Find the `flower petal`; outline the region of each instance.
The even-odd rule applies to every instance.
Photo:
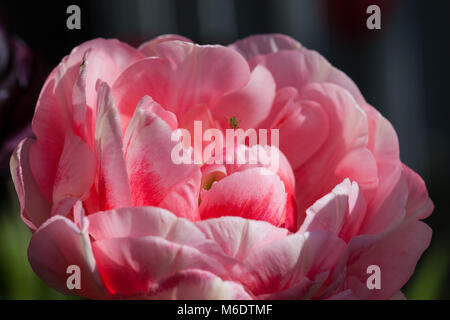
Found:
[[[182,36],[174,34],[166,34],[157,37],[149,41],[145,42],[138,47],[138,50],[146,56],[149,57],[156,56],[157,54],[155,50],[155,46],[156,47],[161,43],[167,41],[177,41],[192,42],[191,40]]]
[[[160,237],[172,242],[184,244],[189,244],[198,243],[206,240],[205,236],[193,223],[181,218],[179,218],[170,212],[164,209],[156,207],[135,207],[131,208],[125,208],[95,213],[88,216],[90,222],[89,229],[90,234],[96,241],[114,238],[133,237],[142,237],[149,236]]]
[[[157,299],[196,300],[250,300],[252,298],[244,289],[240,284],[230,281],[224,281],[218,277],[211,273],[203,270],[187,270],[178,273],[166,280],[162,281],[149,292],[146,298],[153,299]]]
[[[416,219],[425,219],[430,215],[434,208],[433,203],[429,197],[425,184],[422,178],[416,173],[411,169],[405,165],[403,165],[403,172],[407,182],[408,186],[408,197],[406,207],[406,215],[409,217],[413,217]]]
[[[141,108],[137,108],[128,128],[124,139],[127,169],[129,176],[133,206],[158,206],[167,209],[181,217],[186,217],[192,220],[198,219],[198,193],[200,188],[201,178],[200,168],[194,164],[175,164],[171,157],[172,150],[179,143],[171,140],[172,131],[168,124],[141,104]]]
[[[299,47],[294,50],[282,50],[277,52],[256,56],[248,62],[252,69],[257,65],[264,65],[272,74],[275,80],[278,89],[285,87],[293,87],[300,91],[305,86],[312,83],[330,83],[335,84],[349,91],[355,100],[360,104],[365,103],[365,101],[357,87],[351,79],[341,71],[335,68],[322,56],[314,50],[309,50],[303,47]]]
[[[252,251],[244,260],[242,264],[237,264],[231,271],[231,277],[239,281],[251,292],[255,295],[274,293],[285,290],[297,283],[305,276],[312,280],[315,276],[325,272],[330,272],[341,258],[341,255],[345,248],[345,242],[328,232],[320,231],[303,234],[292,234],[280,240],[276,241]]]
[[[348,240],[358,232],[365,215],[366,208],[364,198],[356,182],[351,183],[349,179],[345,179],[342,183],[338,185],[328,194],[316,201],[306,212],[306,218],[298,232],[303,232],[319,230],[326,230],[338,235],[344,240]]]
[[[50,217],[51,211],[51,205],[42,194],[31,172],[29,156],[30,148],[35,141],[32,139],[23,139],[16,148],[11,158],[10,164],[11,174],[19,200],[21,209],[21,217],[28,227],[34,231],[45,221]]]
[[[367,267],[371,265],[376,265],[380,267],[381,273],[381,290],[369,290],[369,299],[390,299],[403,286],[413,273],[417,262],[424,250],[428,247],[431,237],[431,229],[425,224],[419,221],[410,221],[404,223],[397,228],[391,229],[388,233],[373,235],[363,235],[355,237],[350,241],[344,261],[347,267],[347,278],[355,277],[361,283],[365,284],[368,278]],[[359,291],[357,287],[353,287],[357,282],[349,282],[350,289],[353,289],[356,294]],[[335,272],[339,273],[341,269],[337,268]]]
[[[54,183],[53,198],[54,207],[52,209],[53,213],[59,202],[65,198],[78,199],[85,198],[87,195],[94,181],[96,173],[96,167],[95,156],[87,144],[76,135],[67,134],[64,146],[58,165]]]
[[[126,119],[130,119],[138,102],[143,96],[148,95],[166,109],[176,114],[179,119],[190,108],[203,105],[211,105],[222,96],[244,87],[249,80],[250,71],[247,63],[239,54],[232,50],[221,46],[201,46],[186,42],[178,41],[166,41],[157,45],[154,49],[159,56],[141,60],[122,73],[113,86],[113,95],[121,114],[124,119],[123,125],[125,129],[127,125]]]
[[[232,117],[236,118],[239,124],[239,127],[245,130],[251,128],[257,128],[260,122],[266,118],[270,112],[275,95],[275,83],[269,71],[264,66],[258,66],[252,71],[248,84],[243,88],[220,98],[213,108],[212,113],[214,117],[223,128],[230,128],[229,122]]]
[[[95,142],[95,150],[97,154],[97,185],[100,204],[100,210],[106,210],[114,208],[126,207],[131,206],[131,197],[127,171],[124,156],[122,137],[119,115],[113,104],[112,98],[109,87],[105,82],[101,82],[98,87],[98,104],[97,102],[98,113],[96,121]]]
[[[141,53],[129,46],[116,40],[95,39],[84,43],[73,49],[70,55],[64,58],[62,62],[52,71],[41,90],[32,124],[33,133],[36,135],[37,141],[32,147],[30,157],[33,174],[44,195],[49,201],[52,199],[53,187],[59,156],[62,152],[67,134],[74,133],[74,121],[76,125],[83,121],[75,111],[76,119],[73,121],[73,102],[79,98],[72,96],[79,94],[74,86],[80,73],[80,69],[85,53],[89,50],[89,67],[86,73],[81,90],[85,90],[83,98],[90,109],[94,110],[97,96],[95,88],[97,80],[101,79],[111,85],[123,69],[132,63],[144,57]],[[86,119],[95,120],[88,116],[90,112],[86,111]],[[84,124],[89,128],[89,123]]]
[[[216,218],[222,216],[238,216],[249,219],[261,220],[266,221],[278,226],[284,223],[285,217],[286,194],[284,185],[277,175],[263,168],[254,168],[248,170],[237,172],[213,184],[210,190],[202,192],[201,196],[200,213],[202,219]]]
[[[142,295],[146,293],[161,280],[180,271],[188,269],[199,269],[214,272],[215,274],[226,275],[225,267],[211,254],[204,247],[200,249],[193,246],[183,245],[172,242],[160,237],[148,236],[144,237],[130,237],[106,239],[95,241],[92,245],[98,267],[107,288],[112,295],[127,296]]]
[[[295,50],[301,48],[301,44],[294,39],[288,36],[281,34],[267,34],[263,35],[256,35],[245,38],[237,41],[229,46],[231,48],[237,51],[247,59],[245,60],[250,60],[254,57],[258,55],[263,55],[272,53],[277,52],[281,50]]]
[[[270,127],[279,129],[280,135],[280,148],[289,160],[291,165],[294,170],[303,164],[322,146],[329,134],[329,121],[327,115],[320,105],[314,102],[308,101],[300,102],[288,102],[285,106],[272,121]]]
[[[264,221],[251,220],[238,217],[222,217],[219,218],[203,220],[196,223],[198,227],[207,237],[220,245],[225,254],[238,260],[242,260],[254,250],[269,243],[283,238],[287,236],[288,232],[285,228],[278,228]]]
[[[317,199],[330,192],[334,186],[346,178],[357,182],[363,192],[371,192],[377,186],[378,180],[376,161],[367,148],[368,131],[366,115],[347,91],[335,85],[329,84],[313,84],[305,87],[300,94],[300,100],[313,101],[320,104],[327,114],[329,122],[329,129],[328,138],[317,152],[300,167],[295,170],[297,191],[297,201],[300,207],[299,212],[305,210]],[[359,161],[364,158],[364,163]]]
[[[87,232],[88,224],[86,221],[83,229],[79,229],[73,222],[66,218],[61,216],[54,216],[44,223],[40,227],[32,236],[28,250],[28,256],[31,266],[36,274],[50,286],[55,289],[63,293],[71,295],[78,295],[90,298],[106,298],[107,294],[97,270],[96,263],[92,254],[90,241]],[[81,289],[68,289],[67,282],[70,275],[67,271],[70,265],[74,265],[80,267],[81,285]]]

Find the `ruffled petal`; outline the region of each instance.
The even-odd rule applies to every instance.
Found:
[[[370,265],[376,265],[380,267],[381,275],[381,289],[377,290],[365,290],[370,296],[362,298],[377,299],[388,299],[395,295],[413,274],[417,261],[428,246],[430,242],[432,231],[427,225],[419,221],[410,221],[404,223],[398,227],[382,234],[372,235],[363,235],[355,237],[349,243],[344,261],[347,269],[347,286],[356,293],[363,292],[358,286],[364,286],[368,278],[367,269]],[[359,281],[349,281],[352,277]],[[337,268],[335,272],[340,272],[341,268]]]
[[[93,299],[107,298],[108,294],[99,275],[94,257],[92,253],[90,241],[87,233],[88,223],[86,220],[80,230],[73,222],[66,218],[61,216],[55,216],[44,223],[40,227],[32,236],[28,250],[28,257],[32,268],[35,273],[51,287],[63,293],[70,295],[78,295]],[[79,267],[80,271],[80,281],[81,289],[68,289],[67,282],[71,274],[67,272],[68,267],[73,265]]]
[[[258,55],[263,55],[277,52],[281,50],[295,50],[301,48],[301,44],[294,39],[288,36],[281,34],[267,34],[263,35],[256,35],[247,37],[238,41],[228,46],[237,51],[247,59],[245,60],[250,60],[254,57]]]
[[[267,117],[271,109],[273,101],[275,97],[275,83],[269,71],[264,66],[257,66],[252,72],[248,84],[243,88],[220,98],[212,110],[212,114],[216,120],[220,124],[223,129],[230,129],[230,120],[233,116],[237,119],[239,128],[245,129],[253,128],[257,128],[261,121]]]
[[[150,57],[158,55],[155,49],[160,43],[168,41],[181,41],[193,43],[190,39],[179,35],[173,34],[166,34],[157,37],[149,41],[145,42],[138,47],[138,50],[146,56]]]
[[[434,205],[431,199],[429,198],[427,189],[423,180],[418,174],[405,165],[403,165],[403,171],[408,187],[408,197],[406,205],[406,215],[410,218],[420,219],[424,219],[428,217],[434,209]]]
[[[252,298],[239,283],[229,281],[225,281],[211,273],[203,270],[187,270],[178,273],[171,277],[157,284],[144,298],[153,299],[157,299],[196,300],[250,300]]]
[[[222,96],[242,88],[248,83],[250,76],[250,71],[247,63],[239,54],[232,50],[221,46],[200,46],[188,42],[176,41],[165,41],[157,45],[154,49],[158,56],[141,60],[130,67],[118,78],[113,87],[113,95],[123,119],[123,125],[125,129],[135,109],[138,102],[143,96],[148,95],[166,109],[176,114],[179,120],[188,109],[203,105],[210,106]]]
[[[198,219],[198,196],[201,180],[200,168],[195,164],[177,164],[171,159],[172,151],[180,141],[172,141],[172,131],[168,124],[142,105],[135,112],[125,135],[124,141],[126,156],[127,171],[129,176],[132,200],[133,206],[159,206],[167,209],[181,217],[186,217],[194,221]]]
[[[127,171],[124,154],[119,115],[113,104],[112,98],[109,87],[105,82],[100,82],[98,88],[98,104],[97,102],[98,113],[96,122],[95,141],[95,149],[97,157],[97,191],[99,196],[100,210],[106,210],[114,208],[126,207],[131,206],[131,197]]]
[[[93,183],[96,176],[96,161],[94,153],[84,141],[76,135],[67,134],[64,146],[58,165],[54,183],[53,194],[53,206],[52,211],[54,215],[57,212],[64,215],[70,212],[62,212],[55,208],[61,209],[60,204],[61,201],[65,202],[65,199],[71,199],[69,205],[63,205],[70,210],[76,199],[82,199],[86,198]]]
[[[11,174],[19,200],[21,209],[21,217],[28,227],[34,231],[45,221],[50,217],[51,211],[51,204],[42,194],[32,174],[30,166],[29,154],[30,148],[35,141],[32,139],[24,139],[16,148],[11,158],[10,164]]]
[[[267,221],[279,227],[285,220],[285,216],[286,194],[284,185],[277,175],[263,168],[255,168],[248,170],[237,172],[213,184],[210,190],[201,192],[201,203],[199,208],[202,219],[215,218],[222,216],[239,216],[244,218]]]
[[[334,186],[346,178],[357,182],[363,192],[372,192],[378,183],[378,175],[376,161],[367,148],[368,134],[367,119],[364,112],[347,91],[335,85],[329,84],[313,84],[305,87],[300,94],[300,100],[307,100],[317,102],[327,114],[329,122],[328,137],[319,150],[300,167],[295,170],[297,191],[297,200],[300,212],[306,209],[317,199],[330,192]],[[364,158],[364,162],[359,161]]]

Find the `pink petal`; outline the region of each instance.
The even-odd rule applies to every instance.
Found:
[[[425,219],[430,215],[434,208],[433,203],[429,197],[425,184],[421,177],[407,166],[403,164],[403,172],[407,182],[408,186],[408,197],[406,207],[406,215],[409,217],[413,217],[417,219]]]
[[[286,192],[283,183],[277,175],[263,168],[256,168],[234,173],[213,184],[210,190],[202,192],[201,196],[200,213],[202,219],[216,218],[222,216],[238,216],[249,219],[262,220],[267,221],[277,226],[281,225],[285,219]]]
[[[278,175],[284,185],[287,196],[285,211],[285,221],[281,226],[293,231],[297,230],[297,206],[295,196],[295,180],[293,172],[288,160],[280,150],[274,146],[264,145],[255,145],[251,147],[241,144],[233,147],[232,152],[225,147],[222,153],[223,157],[223,164],[219,165],[215,163],[211,164],[206,163],[202,167],[202,179],[205,184],[212,181],[216,182],[228,175],[254,168],[265,168]]]
[[[269,71],[262,66],[257,66],[252,72],[248,84],[243,88],[222,97],[219,100],[213,108],[212,114],[223,128],[230,128],[229,122],[232,117],[235,117],[239,123],[239,127],[245,130],[251,128],[257,128],[260,122],[266,118],[270,112],[275,95],[275,83]]]
[[[153,113],[163,120],[169,125],[172,130],[174,130],[178,128],[178,122],[176,117],[172,112],[168,111],[163,108],[149,96],[144,96],[140,101],[137,107],[137,108],[141,108],[146,110],[149,112]]]
[[[303,164],[322,146],[329,134],[329,121],[327,115],[320,105],[314,102],[306,101],[300,102],[288,102],[285,106],[272,121],[270,127],[280,129],[280,148],[287,157],[294,170]]]
[[[34,231],[46,220],[50,217],[51,205],[42,194],[34,178],[30,168],[29,155],[30,148],[35,141],[32,139],[23,139],[16,148],[11,158],[10,164],[11,174],[19,200],[21,209],[21,218],[27,225],[30,228]]]
[[[178,273],[171,277],[158,283],[149,293],[145,298],[154,299],[158,299],[189,300],[250,300],[252,298],[244,289],[241,285],[235,282],[225,281],[211,273],[203,270],[187,270]]]
[[[356,101],[360,104],[365,103],[365,101],[357,87],[351,79],[341,71],[333,67],[325,58],[315,51],[306,49],[302,46],[293,50],[283,50],[267,54],[256,56],[248,62],[252,69],[257,65],[261,64],[268,68],[274,77],[278,89],[285,87],[293,87],[300,91],[305,86],[312,83],[330,83],[335,84],[349,91]]]
[[[96,241],[114,238],[135,237],[142,237],[149,236],[160,237],[172,242],[184,244],[200,243],[206,240],[205,235],[192,223],[187,220],[178,218],[170,212],[160,208],[154,207],[135,207],[131,208],[125,208],[95,213],[88,216],[90,222],[89,229],[90,234]]]
[[[368,121],[369,134],[368,147],[371,151],[377,160],[377,162],[399,162],[400,160],[399,144],[396,132],[391,123],[385,118],[375,109],[366,103],[361,104],[361,105],[366,113]]]
[[[150,111],[142,107],[136,110],[125,135],[126,161],[130,184],[133,206],[158,206],[169,210],[181,217],[186,217],[192,220],[198,219],[198,193],[200,188],[201,178],[200,168],[194,164],[176,164],[172,161],[171,152],[178,142],[171,140],[172,131],[168,124]]]
[[[128,237],[108,239],[96,241],[92,244],[93,250],[98,266],[100,272],[107,288],[112,295],[125,296],[143,295],[150,291],[150,289],[163,279],[180,271],[190,269],[199,269],[214,272],[215,274],[226,275],[226,272],[221,262],[203,248],[201,249],[184,244],[182,245],[172,242],[160,237],[147,236],[145,237]]]
[[[166,34],[157,37],[149,41],[145,42],[138,47],[138,50],[146,56],[149,57],[158,55],[157,54],[154,47],[156,47],[161,43],[167,41],[177,41],[192,42],[191,40],[182,36],[174,34]]]
[[[61,62],[52,72],[44,85],[38,100],[32,126],[33,131],[37,139],[31,150],[31,165],[34,176],[44,195],[48,200],[52,200],[52,192],[57,165],[63,148],[66,134],[74,131],[72,116],[75,116],[74,123],[76,127],[85,120],[89,129],[89,121],[92,121],[90,109],[94,109],[97,95],[95,89],[96,82],[99,78],[111,85],[120,72],[132,63],[144,57],[141,53],[125,44],[115,40],[96,39],[84,43],[73,49],[70,55],[64,58]],[[89,66],[87,70],[87,74],[83,76],[83,83],[76,86],[74,92],[74,86],[80,73],[80,66],[84,56],[89,50]],[[73,108],[79,108],[84,98],[89,108],[80,114],[78,109],[74,111]],[[85,90],[83,98],[79,100],[80,90]],[[84,114],[86,119],[82,119]]]
[[[390,299],[391,300],[407,300],[404,294],[400,291],[399,291],[393,295]]]
[[[328,194],[316,201],[311,207],[306,210],[306,218],[298,232],[303,232],[319,230],[325,230],[333,233],[339,236],[342,240],[348,241],[354,236],[358,234],[360,228],[366,213],[366,203],[360,188],[356,182],[351,183],[347,178],[343,182],[338,185]]]
[[[114,39],[103,39],[99,38],[84,43],[72,50],[68,63],[77,67],[81,64],[81,59],[85,52],[89,50],[88,58],[85,62],[88,70],[86,78],[86,103],[91,109],[95,110],[97,99],[96,85],[98,80],[104,81],[111,87],[117,78],[128,66],[146,57],[142,53],[126,44]]]
[[[329,124],[328,138],[317,152],[312,156],[299,168],[295,170],[297,191],[297,201],[300,207],[300,212],[306,209],[317,199],[330,192],[332,188],[345,178],[356,181],[364,192],[370,192],[375,188],[378,182],[377,166],[375,160],[367,150],[368,128],[365,114],[346,90],[331,84],[313,84],[305,87],[300,94],[300,100],[307,100],[319,103],[328,116]],[[358,161],[364,159],[363,163]]]
[[[378,186],[372,199],[368,204],[367,214],[361,228],[360,232],[364,234],[375,233],[381,232],[402,222],[406,214],[405,209],[408,197],[408,186],[403,172],[401,163],[396,164],[384,162],[378,164],[378,170],[380,178]]]
[[[350,289],[346,289],[348,290],[342,291],[328,298],[327,300],[359,300],[359,297]]]
[[[232,278],[237,279],[250,291],[255,295],[265,294],[277,292],[285,290],[297,283],[305,276],[310,279],[314,279],[316,275],[326,272],[330,272],[341,257],[345,247],[345,243],[340,239],[330,233],[321,231],[315,231],[315,232],[303,234],[293,234],[252,251],[243,261],[242,265],[238,264],[232,269],[231,274]]]
[[[30,152],[30,166],[37,183],[44,196],[47,200],[51,201],[55,176],[58,167],[59,157],[64,147],[66,134],[73,133],[71,121],[69,114],[70,111],[69,98],[61,95],[65,94],[64,90],[70,90],[72,89],[62,87],[66,82],[60,81],[57,87],[55,77],[55,70],[49,77],[42,90],[38,100],[32,124],[32,128],[37,140],[31,147]]]
[[[131,117],[138,102],[143,96],[148,95],[166,109],[176,114],[178,118],[190,108],[202,105],[210,105],[222,96],[242,88],[249,81],[250,73],[248,65],[240,55],[232,50],[221,46],[201,46],[179,41],[166,41],[159,44],[154,48],[159,56],[145,59],[136,63],[129,68],[118,78],[113,87],[113,95],[122,116],[126,119]],[[126,126],[126,121],[122,124]]]
[[[126,207],[131,206],[131,197],[127,171],[124,156],[121,129],[119,115],[113,104],[112,98],[109,87],[105,82],[100,82],[98,89],[98,94],[97,113],[95,137],[95,147],[97,155],[97,166],[98,192],[100,204],[100,210],[106,210],[114,208]]]
[[[57,168],[54,185],[53,194],[53,202],[54,206],[62,200],[66,198],[77,199],[81,199],[86,197],[94,181],[96,173],[96,167],[95,156],[87,144],[76,135],[67,134],[64,146]],[[55,207],[54,207],[51,211],[55,211]]]
[[[281,50],[295,50],[301,48],[301,44],[294,39],[288,36],[281,34],[268,34],[264,35],[257,35],[251,36],[240,40],[228,46],[237,51],[244,56],[247,60],[251,60],[255,56],[268,54],[280,51]]]
[[[357,278],[361,284],[365,284],[369,276],[367,273],[367,267],[371,265],[376,265],[380,267],[381,273],[381,290],[370,290],[370,299],[387,299],[392,297],[407,281],[413,273],[416,263],[424,251],[429,245],[431,237],[431,229],[424,223],[417,221],[409,221],[394,229],[385,234],[357,236],[350,241],[347,251],[347,258],[345,259],[347,267],[347,276]],[[349,283],[351,289],[358,293],[358,288],[351,288],[355,283]]]
[[[87,232],[87,221],[83,229],[79,229],[73,222],[66,218],[61,216],[55,216],[43,223],[40,227],[32,236],[28,250],[28,257],[34,272],[50,286],[63,293],[71,295],[78,295],[90,298],[106,298],[107,294],[97,270],[96,263],[92,254],[90,242]],[[66,282],[70,274],[66,273],[68,266],[75,265],[80,268],[81,282],[81,289],[68,289]]]
[[[197,227],[205,234],[207,238],[212,240],[220,245],[225,254],[238,260],[242,260],[253,251],[262,246],[266,245],[271,242],[281,239],[287,236],[288,232],[285,228],[278,228],[267,222],[246,219],[239,217],[222,217],[220,218],[203,220],[196,223]]]

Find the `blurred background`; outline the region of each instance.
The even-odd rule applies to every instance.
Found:
[[[12,148],[24,137],[31,134],[29,124],[40,88],[48,74],[72,48],[84,41],[97,37],[116,38],[135,46],[160,34],[175,33],[188,37],[200,44],[213,43],[227,44],[251,34],[280,32],[292,36],[304,45],[321,53],[334,65],[349,75],[357,84],[368,102],[380,110],[393,124],[399,136],[402,160],[424,178],[435,207],[434,213],[426,221],[434,231],[431,246],[422,257],[413,276],[403,290],[408,299],[450,299],[450,150],[449,146],[450,38],[447,14],[450,10],[450,2],[445,0],[428,1],[412,0],[144,0],[40,1],[0,0],[0,299],[63,299],[68,298],[47,287],[31,270],[25,255],[31,233],[20,220],[17,200],[9,173],[9,156]],[[371,3],[381,7],[381,30],[367,30],[366,25],[366,9]],[[77,4],[81,10],[81,30],[67,30],[67,6]]]

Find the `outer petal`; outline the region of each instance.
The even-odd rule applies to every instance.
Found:
[[[286,194],[284,185],[277,175],[263,168],[255,168],[235,173],[213,184],[210,190],[202,192],[201,196],[200,213],[202,219],[214,218],[222,216],[238,216],[251,219],[268,221],[276,226],[279,226],[284,223],[285,217]]]
[[[77,67],[80,65],[83,56],[88,49],[90,51],[87,63],[88,72],[86,78],[86,101],[88,106],[94,109],[97,101],[97,97],[96,86],[99,79],[105,82],[111,87],[122,71],[124,71],[128,66],[146,57],[142,53],[126,44],[114,39],[103,39],[99,38],[86,42],[72,50],[68,63]]]
[[[68,198],[72,200],[67,209],[70,209],[74,203],[75,199],[80,199],[86,197],[94,181],[96,173],[96,169],[95,156],[87,144],[77,136],[72,134],[67,134],[64,146],[58,165],[53,190],[53,204],[52,213],[66,214],[69,212],[61,212],[55,208],[61,209],[58,204]]]
[[[377,166],[380,178],[378,186],[372,199],[368,204],[367,214],[361,228],[360,232],[364,234],[372,234],[379,233],[402,222],[406,213],[405,209],[408,197],[408,185],[402,171],[402,165],[399,163],[381,163]]]
[[[280,240],[271,243],[251,252],[244,260],[242,265],[236,265],[231,272],[232,278],[238,280],[250,291],[256,295],[272,293],[285,290],[297,283],[305,276],[309,279],[314,279],[316,275],[326,272],[330,272],[339,260],[345,248],[345,244],[342,240],[328,232],[316,231],[317,232],[302,234],[293,234]]]
[[[168,41],[173,41],[178,40],[176,41],[192,42],[191,40],[182,36],[174,34],[166,34],[157,37],[149,41],[145,42],[138,47],[138,50],[146,56],[150,57],[158,55],[155,49],[160,43]]]
[[[137,109],[125,135],[126,161],[130,184],[133,206],[158,206],[168,209],[181,217],[187,217],[192,220],[198,219],[198,196],[201,180],[200,168],[194,164],[176,164],[172,161],[171,152],[178,142],[171,140],[172,130],[166,122],[143,107]]]
[[[263,55],[273,53],[282,50],[294,50],[299,49],[303,46],[294,39],[288,36],[281,34],[269,34],[265,35],[257,35],[251,36],[240,40],[228,46],[237,51],[247,59],[245,60],[250,60],[254,57],[258,55]]]
[[[120,72],[132,63],[144,57],[140,52],[116,40],[96,39],[85,43],[73,49],[70,55],[66,57],[52,72],[45,83],[38,100],[32,126],[33,131],[37,139],[31,150],[31,165],[34,176],[44,195],[48,200],[52,199],[53,184],[60,155],[63,149],[66,133],[73,132],[72,107],[74,90],[74,85],[80,72],[80,67],[85,53],[89,50],[89,67],[84,79],[85,99],[89,108],[95,108],[96,96],[95,87],[97,79],[102,79],[111,85]]]
[[[189,300],[216,300],[214,299],[223,300],[248,300],[252,298],[244,289],[241,285],[235,282],[228,281],[224,281],[218,277],[211,273],[203,270],[186,270],[178,273],[166,280],[162,281],[149,292],[146,298],[153,299],[166,299]]]
[[[417,219],[425,219],[430,215],[434,208],[433,203],[429,197],[425,184],[421,177],[407,166],[403,164],[403,172],[407,182],[408,186],[408,198],[406,206],[406,215],[409,217],[413,217]]]
[[[267,222],[247,219],[239,217],[222,217],[220,218],[203,220],[196,223],[199,229],[203,231],[207,238],[212,240],[220,245],[225,254],[238,260],[242,260],[253,251],[260,247],[272,242],[287,237],[288,231],[283,228],[278,228]]]
[[[145,237],[147,236],[160,237],[173,242],[183,244],[192,244],[206,241],[205,235],[190,221],[177,217],[167,210],[155,207],[134,207],[132,208],[125,208],[95,213],[88,216],[90,222],[89,229],[90,234],[96,241],[114,238],[135,237]]]
[[[50,217],[51,209],[51,205],[43,195],[32,174],[29,161],[29,153],[31,145],[36,142],[32,139],[25,139],[18,145],[11,158],[10,164],[11,174],[19,200],[21,208],[21,218],[32,230],[36,230],[42,223]]]
[[[300,212],[308,207],[317,199],[331,191],[334,186],[346,178],[356,181],[364,192],[371,192],[377,185],[378,181],[376,161],[367,149],[368,130],[366,116],[346,90],[331,84],[313,84],[304,88],[300,95],[300,100],[308,100],[318,102],[327,114],[329,121],[329,131],[328,138],[314,156],[313,156],[299,168],[295,170],[297,190],[297,201],[300,207]]]
[[[252,69],[257,65],[261,64],[268,68],[274,77],[278,89],[285,87],[293,87],[300,91],[306,85],[312,83],[331,83],[342,87],[349,91],[356,101],[360,104],[365,103],[365,101],[357,87],[351,79],[341,71],[333,67],[325,58],[315,51],[301,47],[294,50],[284,50],[268,54],[255,56],[249,63]]]
[[[90,242],[87,232],[88,225],[87,220],[81,230],[70,220],[61,216],[55,216],[50,219],[39,228],[34,234],[31,239],[28,251],[28,257],[31,265],[35,273],[49,285],[55,289],[66,294],[73,295],[73,294],[91,298],[106,298],[107,294],[97,270],[96,263],[92,254]],[[81,289],[68,289],[66,282],[71,273],[67,274],[67,268],[72,265],[76,265],[80,268],[81,282]]]
[[[347,268],[347,278],[355,277],[361,283],[365,284],[368,277],[367,272],[367,267],[371,265],[378,265],[381,270],[381,290],[371,290],[369,299],[390,299],[404,285],[413,273],[416,264],[424,250],[428,247],[431,237],[431,229],[424,223],[417,221],[410,221],[403,224],[398,228],[393,229],[386,233],[378,235],[369,235],[357,236],[350,241],[345,261]],[[353,285],[357,283],[349,281],[348,286],[356,292],[362,291]],[[342,269],[337,268],[337,272]]]
[[[359,300],[359,298],[352,290],[348,289],[344,291],[342,291],[328,298],[327,300]]]
[[[110,293],[119,296],[141,295],[147,293],[161,280],[180,271],[188,269],[199,269],[209,271],[224,277],[227,273],[222,263],[203,247],[201,249],[194,246],[178,244],[159,237],[147,236],[145,237],[130,237],[99,240],[93,243],[93,251],[102,277]]]

